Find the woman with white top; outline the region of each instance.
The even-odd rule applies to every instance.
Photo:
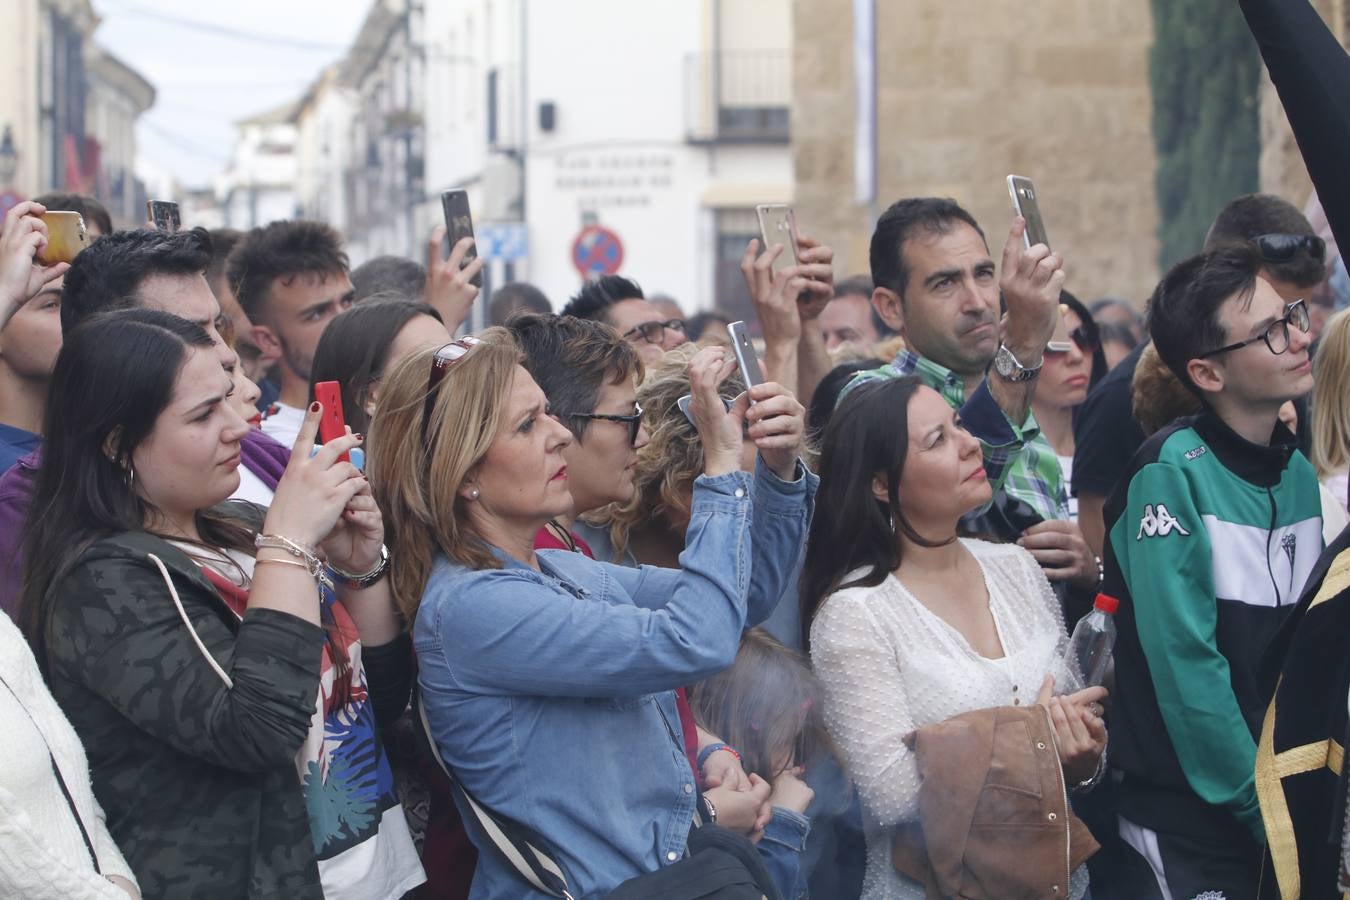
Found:
[[[1035,703],[1048,679],[1068,690],[1077,686],[1060,661],[1068,643],[1059,606],[1035,558],[1019,547],[956,538],[960,516],[989,502],[991,494],[978,443],[939,394],[910,377],[862,385],[842,400],[825,433],[820,466],[821,486],[802,579],[803,616],[813,664],[824,685],[826,722],[862,798],[868,855],[863,898],[924,898],[924,885],[905,879],[892,866],[890,849],[893,826],[917,819],[920,779],[915,758],[902,739],[912,731],[972,710]],[[1090,784],[1100,770],[1106,737],[1095,703],[1106,695],[1099,687],[1047,700],[1067,785]],[[1088,873],[1082,867],[1072,875],[1070,897],[1084,896]]]

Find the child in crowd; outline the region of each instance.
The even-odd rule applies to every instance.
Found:
[[[772,816],[757,847],[785,900],[794,900],[806,896],[807,873],[800,864],[811,822],[805,813],[815,794],[802,778],[806,765],[821,756],[829,745],[822,714],[822,687],[803,656],[758,627],[745,632],[733,666],[689,689],[690,701],[701,727],[724,738],[740,755],[745,772],[761,776],[772,784]],[[706,755],[720,745],[703,749]]]

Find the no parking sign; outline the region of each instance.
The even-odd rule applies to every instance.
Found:
[[[580,232],[574,242],[572,250],[572,262],[584,279],[615,274],[620,268],[624,256],[622,243],[617,234],[603,226],[589,225]]]

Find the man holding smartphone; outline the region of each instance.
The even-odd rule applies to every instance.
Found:
[[[907,346],[890,365],[857,375],[849,387],[873,378],[916,375],[960,411],[967,428],[982,441],[986,471],[993,486],[1029,506],[1042,521],[1022,531],[1019,542],[1035,556],[1049,578],[1092,590],[1099,581],[1099,565],[1070,516],[1067,493],[1058,462],[1029,409],[1046,345],[1054,330],[1064,278],[1063,259],[1044,244],[1024,245],[1025,223],[1019,216],[1008,233],[998,274],[983,232],[971,214],[950,198],[909,198],[895,203],[881,215],[871,240],[870,257],[874,287],[871,304],[890,327],[904,330]]]

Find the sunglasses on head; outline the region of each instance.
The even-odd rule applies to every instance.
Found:
[[[421,423],[421,439],[424,447],[427,446],[428,427],[438,387],[444,379],[449,368],[482,342],[479,338],[466,336],[446,344],[439,348],[432,359]]]
[[[1090,333],[1085,326],[1080,325],[1069,333],[1070,342],[1052,341],[1047,343],[1046,352],[1053,353],[1067,353],[1075,344],[1083,355],[1092,355],[1098,348],[1099,342],[1095,335]]]
[[[1277,233],[1256,235],[1251,240],[1258,248],[1263,259],[1269,262],[1286,262],[1295,258],[1301,251],[1305,251],[1308,257],[1319,262],[1324,261],[1326,254],[1326,244],[1322,238],[1314,235],[1300,235]]]

